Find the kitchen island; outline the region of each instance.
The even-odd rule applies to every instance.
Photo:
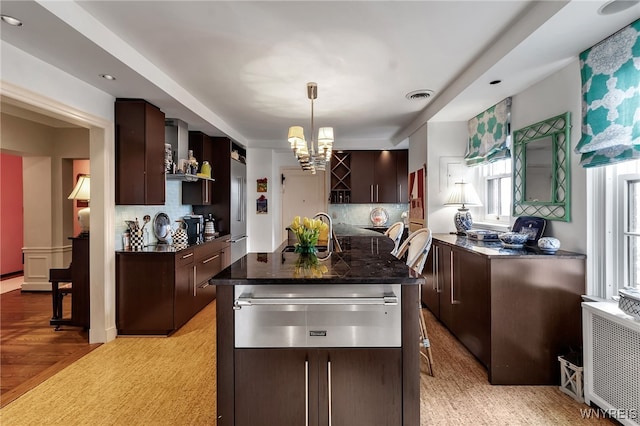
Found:
[[[335,226],[341,252],[319,252],[317,258],[309,258],[287,250],[287,242],[271,253],[250,253],[216,275],[212,281],[217,287],[217,413],[219,426],[270,425],[419,425],[419,286],[425,281],[389,252],[394,248],[391,240],[377,232],[341,226]]]

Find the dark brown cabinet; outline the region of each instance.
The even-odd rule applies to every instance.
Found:
[[[115,103],[115,162],[116,176],[115,201],[117,205],[165,205],[164,135],[165,117],[161,110],[149,103],[141,99],[119,99]]]
[[[388,151],[348,151],[332,159],[332,203],[339,203],[347,202],[354,203],[404,203],[408,202],[407,190],[408,154],[407,150]]]
[[[499,243],[475,243],[463,238],[445,234],[434,235],[430,256],[432,264],[425,267],[426,283],[422,289],[422,301],[459,340],[488,368],[489,380],[492,384],[525,384],[530,385],[557,384],[559,373],[557,356],[579,347],[581,343],[580,312],[581,295],[585,290],[585,256],[580,254],[560,251],[553,255],[544,255],[532,250],[503,250]]]
[[[168,251],[144,251],[136,252],[120,251],[116,253],[116,324],[120,335],[130,334],[167,335],[179,328],[216,297],[215,286],[210,284],[209,280],[220,271],[230,264],[228,235],[217,239],[176,252]]]
[[[278,424],[339,425],[371,424],[393,426],[402,424],[402,350],[393,348],[368,349],[236,349],[235,354],[235,368],[244,373],[236,381],[235,396],[236,404],[235,425],[249,425],[253,426]]]

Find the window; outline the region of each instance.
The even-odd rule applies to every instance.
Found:
[[[618,295],[618,290],[626,286],[640,287],[640,160],[634,160],[603,167],[588,169],[588,194],[592,194],[592,199],[588,201],[589,229],[592,237],[588,239],[588,255],[589,273],[588,294],[608,299]]]
[[[484,194],[485,206],[484,217],[484,221],[508,225],[510,221],[511,208],[512,204],[512,178],[511,174],[512,162],[510,158],[479,166],[480,179],[483,180],[485,189]]]
[[[623,254],[623,260],[620,264],[622,270],[618,273],[625,286],[640,287],[640,175],[622,175],[620,177],[623,194],[623,206],[624,212],[621,233],[622,238],[621,251]]]

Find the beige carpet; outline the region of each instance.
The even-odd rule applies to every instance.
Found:
[[[216,380],[215,375],[215,301],[203,310],[173,336],[166,338],[119,338],[96,349],[75,363],[0,410],[1,426],[27,425],[215,425]],[[492,386],[488,384],[486,370],[425,310],[435,361],[436,377],[427,376],[424,363],[421,381],[421,425],[547,425],[612,424],[607,421],[593,421],[581,420],[579,408],[586,408],[552,386],[539,387]],[[372,425],[347,425],[352,426],[376,426]]]

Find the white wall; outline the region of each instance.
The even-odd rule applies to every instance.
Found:
[[[561,240],[563,250],[586,253],[587,242],[586,237],[586,170],[579,165],[579,156],[575,154],[574,149],[581,137],[581,84],[579,63],[576,59],[564,68],[524,91],[512,97],[512,110],[511,119],[513,131],[569,111],[571,115],[570,167],[571,185],[571,222],[565,222],[553,220],[548,220],[545,235],[553,236]]]
[[[274,173],[274,154],[272,150],[265,149],[247,148],[247,231],[248,239],[247,252],[272,252],[274,247],[275,230],[280,228],[275,222],[279,219],[278,199],[280,184]],[[267,199],[268,214],[256,214],[256,200],[263,194]],[[267,178],[267,193],[257,193],[257,179]]]
[[[434,122],[428,124],[428,161],[427,165],[428,171],[428,198],[427,202],[428,226],[434,233],[447,233],[456,230],[453,219],[458,207],[444,205],[451,189],[447,184],[446,178],[446,162],[464,156],[468,137],[467,122]],[[471,210],[473,217],[478,216]]]

